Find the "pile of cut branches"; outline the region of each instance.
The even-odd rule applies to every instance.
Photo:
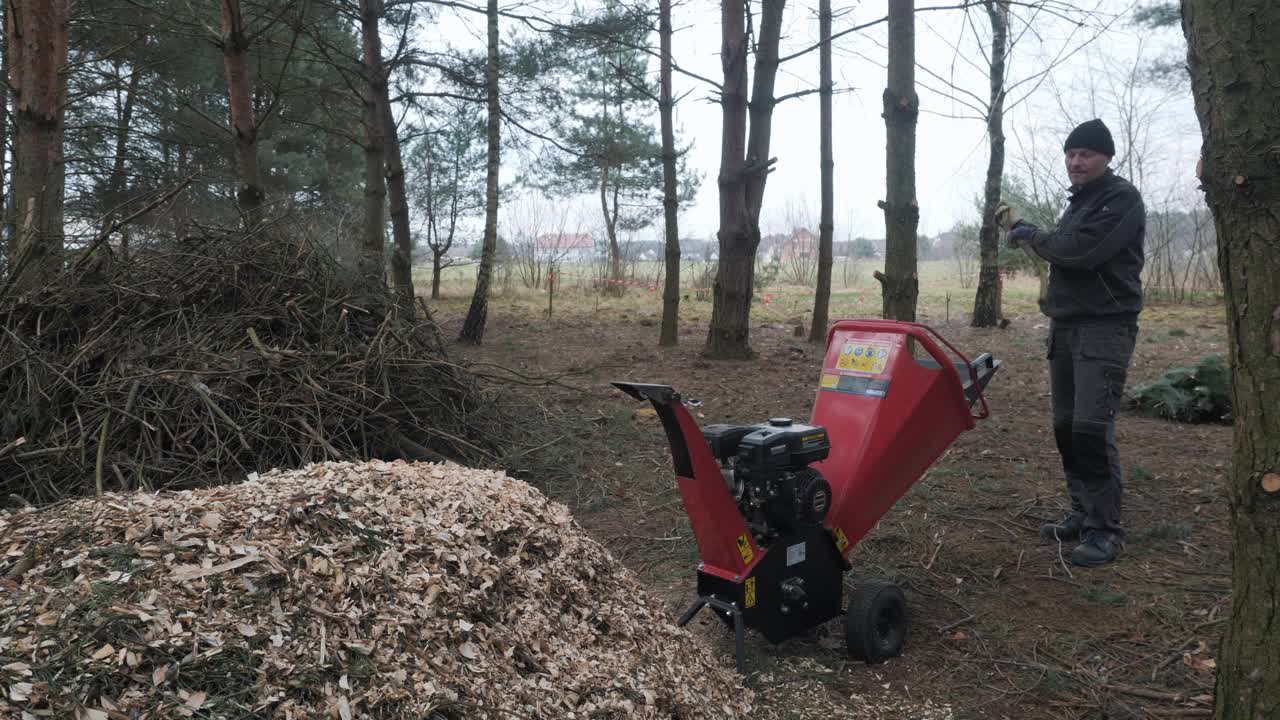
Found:
[[[1230,423],[1232,414],[1232,404],[1230,392],[1230,369],[1221,356],[1212,355],[1203,357],[1196,366],[1172,369],[1159,379],[1133,389],[1125,399],[1125,408],[1145,416],[1189,423]]]
[[[386,292],[370,293],[320,249],[303,239],[274,235],[219,234],[187,239],[120,261],[102,250],[93,261],[65,274],[58,283],[28,294],[0,296],[0,501],[39,504],[104,490],[195,486],[224,481],[261,468],[296,467],[320,460],[393,459],[450,459],[469,464],[492,464],[491,416],[473,378],[449,360],[433,323],[421,313],[405,313]]]

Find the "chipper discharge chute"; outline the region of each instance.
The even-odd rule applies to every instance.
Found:
[[[807,424],[780,417],[754,425],[710,425],[701,429],[671,386],[618,382],[613,385],[634,397],[652,402],[670,443],[677,480],[702,558],[697,571],[697,599],[680,620],[682,626],[704,607],[710,607],[734,629],[737,666],[743,668],[744,627],[755,628],[773,643],[785,640],[842,614],[843,573],[850,569],[849,552],[961,433],[989,414],[982,392],[1001,364],[986,352],[971,362],[926,325],[876,320],[841,320],[830,331],[812,418]],[[847,645],[852,656],[873,664],[901,653],[908,620],[901,590],[885,578],[868,578],[856,584],[844,613]]]

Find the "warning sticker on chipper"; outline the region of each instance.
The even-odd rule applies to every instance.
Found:
[[[744,604],[745,608],[753,608],[756,604],[756,579],[754,576],[747,579],[745,583],[744,598]]]
[[[830,391],[881,398],[887,397],[891,381],[872,378],[865,376],[828,373],[822,375],[820,385],[821,389]]]
[[[884,373],[890,349],[890,345],[886,343],[862,341],[848,341],[844,345],[836,365],[837,369],[873,374]]]
[[[749,566],[754,558],[754,551],[746,534],[742,534],[737,539],[737,546],[744,563]]]

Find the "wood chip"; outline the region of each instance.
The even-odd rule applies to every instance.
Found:
[[[424,718],[444,704],[469,717],[772,718],[735,672],[670,617],[621,564],[579,527],[567,509],[507,475],[452,464],[318,463],[299,470],[263,472],[250,482],[201,490],[107,496],[0,514],[0,534],[13,548],[47,548],[13,591],[0,592],[0,719],[53,707],[112,707],[110,717],[222,717],[250,712],[263,717]],[[34,666],[58,684],[31,683]]]

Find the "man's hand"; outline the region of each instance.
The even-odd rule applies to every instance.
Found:
[[[1039,232],[1039,228],[1032,224],[1020,220],[1014,224],[1007,237],[1008,243],[1011,248],[1016,248],[1026,246],[1035,236]]]
[[[1011,228],[1022,222],[1022,218],[1007,204],[1002,202],[997,207],[995,213],[995,221],[998,226],[1006,230]]]

